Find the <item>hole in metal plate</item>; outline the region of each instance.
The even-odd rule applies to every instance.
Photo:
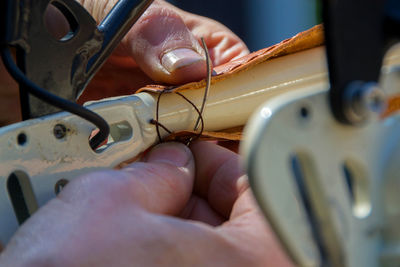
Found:
[[[347,159],[342,165],[343,176],[348,187],[350,199],[351,199],[353,207],[353,213],[355,217],[360,218],[365,218],[370,214],[371,210],[371,203],[370,196],[369,183],[367,178],[367,174],[364,168],[354,160]]]
[[[44,24],[49,34],[55,39],[59,41],[64,42],[68,41],[73,38],[76,34],[79,26],[75,18],[65,5],[60,2],[54,1],[47,6],[44,17]]]
[[[290,158],[290,163],[292,174],[300,196],[300,199],[303,205],[306,212],[306,216],[308,221],[310,225],[312,236],[317,247],[320,255],[321,262],[326,262],[327,258],[327,254],[324,242],[319,229],[317,215],[314,213],[310,197],[310,193],[307,187],[305,179],[306,174],[300,158],[297,154],[293,154]]]
[[[28,175],[22,171],[15,171],[8,176],[7,183],[7,188],[10,199],[12,203],[15,214],[19,223],[22,224],[32,213],[38,209],[38,207]]]
[[[95,150],[95,152],[100,153],[116,143],[126,141],[132,138],[133,132],[133,130],[130,124],[126,121],[120,121],[122,122],[115,123],[110,125],[110,134],[107,140],[99,147]],[[98,132],[98,129],[97,129],[92,132],[91,138],[92,137]]]
[[[28,138],[26,134],[24,133],[20,133],[19,135],[18,133],[17,140],[18,145],[23,146],[27,144],[28,140]]]
[[[311,116],[311,110],[310,108],[306,106],[302,106],[299,110],[299,114],[300,118],[302,118],[304,120],[308,120]]]
[[[60,179],[55,185],[54,190],[56,195],[58,195],[62,190],[68,183],[69,181],[66,179]]]

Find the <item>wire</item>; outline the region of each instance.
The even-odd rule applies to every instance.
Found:
[[[8,71],[11,75],[19,84],[24,86],[24,89],[31,94],[47,103],[76,115],[92,123],[98,127],[99,131],[94,137],[90,139],[90,145],[92,149],[96,149],[101,143],[107,139],[109,134],[110,130],[108,123],[100,116],[94,112],[86,108],[75,103],[62,98],[50,93],[47,91],[41,88],[28,79],[25,75],[16,65],[9,49],[6,45],[1,50],[1,56],[5,66]]]
[[[194,131],[198,131],[197,130],[200,125],[200,120],[203,120],[202,115],[204,111],[205,106],[208,96],[210,88],[211,82],[212,69],[210,56],[209,53],[208,48],[203,37],[201,37],[201,40],[202,44],[206,57],[207,74],[206,79],[206,84],[205,91],[202,104],[200,110],[200,115],[195,124]]]
[[[150,120],[150,123],[156,125],[156,129],[160,144],[161,143],[163,142],[160,131],[160,127],[170,134],[174,134],[174,133],[161,123],[159,121],[159,106],[161,98],[162,95],[167,92],[171,92],[176,94],[183,98],[186,101],[193,107],[199,116],[200,126],[200,131],[193,140],[193,137],[189,137],[189,139],[184,142],[188,146],[192,141],[197,139],[200,138],[203,133],[204,129],[204,120],[202,116],[201,112],[194,103],[182,94],[179,92],[168,89],[161,91],[158,96],[156,107],[156,118]],[[174,140],[178,141],[180,140],[176,139]]]

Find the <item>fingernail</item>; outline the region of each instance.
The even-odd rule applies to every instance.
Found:
[[[188,48],[179,48],[168,52],[162,56],[161,61],[161,62],[165,69],[166,69],[170,72],[172,72],[176,70],[177,69],[190,65],[200,61],[204,61],[205,59],[199,54],[193,50]]]
[[[190,149],[184,145],[179,143],[175,143],[169,142],[171,143],[165,143],[158,145],[151,150],[146,156],[146,162],[155,162],[168,163],[174,165],[178,167],[183,167],[187,165],[192,158],[192,155]]]

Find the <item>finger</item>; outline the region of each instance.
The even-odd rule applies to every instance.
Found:
[[[200,196],[208,200],[209,204],[219,213],[226,218],[229,218],[233,205],[238,198],[248,187],[247,176],[245,176],[239,162],[239,156],[233,152],[217,145],[207,142],[196,142],[190,146],[195,159],[196,169],[196,177],[194,187],[194,192]]]
[[[217,66],[243,56],[249,54],[249,50],[243,41],[239,37],[226,27],[220,23],[211,19],[193,14],[180,10],[177,11],[182,17],[185,23],[193,34],[197,39],[204,38],[208,48],[214,66]]]
[[[83,206],[90,206],[95,201],[100,209],[107,213],[107,207],[123,207],[135,205],[150,212],[174,215],[179,214],[186,204],[190,197],[194,178],[194,162],[190,150],[185,146],[181,144],[171,143],[168,143],[157,146],[147,154],[144,162],[137,162],[127,166],[120,171],[104,171],[90,174],[74,180],[69,184],[65,188],[58,196],[68,202],[78,202]]]
[[[226,220],[220,216],[217,212],[215,212],[205,200],[193,194],[186,206],[183,210],[180,215],[181,218],[186,219],[203,222],[212,226],[218,226],[225,222]]]
[[[61,11],[53,5],[49,4],[45,12],[44,19],[44,21],[46,28],[50,34],[52,36],[57,40],[59,40],[67,34],[68,34],[71,29],[70,29],[68,21]]]
[[[206,40],[211,44],[209,48],[210,56],[213,60],[213,64],[216,66],[226,63],[232,60],[243,56],[249,54],[249,51],[244,43],[238,38],[234,35],[227,34],[226,32],[215,32],[210,35]],[[200,28],[204,28],[203,26]],[[205,31],[206,29],[202,30]]]
[[[133,57],[141,69],[151,78],[155,80],[172,84],[178,84],[201,79],[206,76],[206,67],[205,54],[197,39],[193,35],[185,24],[180,15],[176,12],[176,8],[169,5],[162,1],[155,1],[143,15],[126,36],[123,46],[128,54]]]
[[[254,198],[250,189],[248,189],[243,192],[235,203],[232,212],[231,219],[220,228],[220,233],[224,236],[229,236],[231,241],[238,244],[245,244],[247,245],[242,247],[244,253],[250,255],[264,263],[268,262],[270,266],[280,266],[285,267],[294,266],[289,257],[285,254],[284,250],[272,228],[266,220],[255,202]]]
[[[177,8],[161,0],[155,0],[127,34],[116,51],[118,55],[128,56],[132,57],[143,71],[152,79],[156,81],[173,84],[178,84],[201,79],[206,76],[206,64],[204,51],[197,40],[191,33],[180,16],[177,12]],[[113,7],[117,0],[100,1],[90,0],[78,0],[98,22],[102,20]]]
[[[195,189],[207,196],[209,202],[214,209],[226,216],[230,216],[230,220],[226,222],[218,228],[220,234],[234,244],[247,244],[241,247],[241,253],[257,260],[259,266],[266,266],[266,262],[272,266],[293,266],[288,257],[286,256],[275,235],[257,206],[248,185],[246,176],[243,176],[243,172],[239,166],[239,157],[235,153],[217,145],[207,142],[197,142],[192,145],[191,149],[195,158],[196,166],[196,174]]]

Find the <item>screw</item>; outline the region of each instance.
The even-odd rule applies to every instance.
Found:
[[[383,109],[385,101],[385,95],[382,89],[374,82],[370,82],[354,81],[348,85],[345,95],[345,113],[348,120],[355,124],[360,124],[366,121],[372,113],[380,113]]]
[[[302,105],[298,111],[299,117],[304,121],[306,121],[310,119],[311,115],[311,110],[308,105],[303,105],[303,107]]]
[[[67,132],[67,130],[65,126],[61,124],[58,124],[54,126],[53,131],[54,136],[58,139],[61,139],[65,137]]]
[[[20,133],[19,135],[18,133],[17,140],[18,145],[23,146],[27,143],[27,137],[25,133]]]
[[[374,83],[370,83],[365,85],[366,88],[362,97],[362,101],[364,106],[370,111],[378,113],[380,113],[383,109],[385,101],[385,95],[383,91]]]

